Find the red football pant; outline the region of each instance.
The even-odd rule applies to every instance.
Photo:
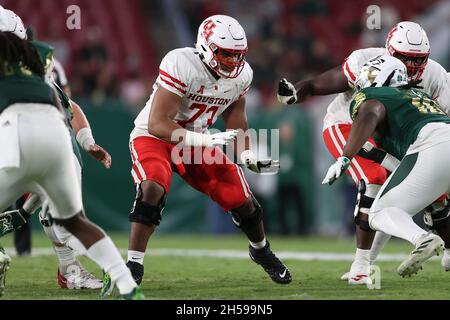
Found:
[[[199,157],[203,160],[201,164],[185,163],[174,163],[172,156],[173,144],[155,138],[142,136],[136,138],[130,142],[130,148],[133,164],[131,172],[135,183],[139,184],[143,181],[150,180],[160,184],[164,189],[167,194],[169,192],[171,181],[173,171],[177,172],[190,186],[207,195],[214,201],[220,205],[226,212],[241,207],[251,194],[250,189],[246,181],[242,170],[238,165],[233,163],[219,148],[194,148],[190,149],[194,152],[203,152]],[[208,163],[202,155],[205,150],[215,159],[221,159],[220,163]]]
[[[346,173],[352,178],[357,186],[360,180],[364,180],[366,184],[382,185],[386,180],[390,173],[377,162],[363,158],[359,156],[355,156],[352,160],[350,165]],[[339,124],[328,127],[323,133],[324,141],[329,151],[335,159],[339,158],[342,154],[351,130],[351,124]],[[373,139],[369,137],[369,141],[376,146],[378,146]]]

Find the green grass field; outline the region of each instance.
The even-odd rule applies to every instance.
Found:
[[[350,261],[308,261],[293,259],[285,259],[293,277],[293,282],[288,285],[278,285],[272,282],[262,269],[248,258],[234,258],[191,256],[150,255],[145,258],[145,278],[142,285],[143,292],[148,299],[276,299],[300,299],[305,300],[328,299],[450,299],[449,273],[444,273],[439,260],[428,261],[418,275],[405,279],[395,274],[399,261],[385,261],[377,263],[382,273],[381,290],[370,290],[365,286],[350,286],[345,282],[339,280],[341,274],[349,268]],[[56,257],[52,255],[30,257],[14,257],[7,279],[7,290],[3,299],[98,299],[98,291],[79,291],[58,289],[56,278]],[[245,238],[240,236],[225,237],[221,236],[177,235],[157,236],[150,242],[148,253],[155,249],[204,249],[216,251],[225,249],[246,252],[247,246]],[[354,253],[352,239],[321,238],[290,238],[270,237],[272,247],[275,252],[293,252]],[[383,252],[407,254],[411,248],[407,243],[399,241],[391,241]],[[50,247],[47,239],[36,231],[33,236],[33,247],[38,248]],[[127,234],[112,234],[113,239],[119,248],[127,248]],[[82,262],[90,271],[100,277],[101,273],[92,262],[82,257]],[[12,237],[6,237],[1,240],[4,247],[12,247]]]

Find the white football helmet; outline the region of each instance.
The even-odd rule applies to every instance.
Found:
[[[199,27],[197,38],[196,48],[203,62],[220,75],[226,78],[236,78],[242,71],[245,64],[245,56],[248,50],[245,32],[241,25],[234,18],[224,15],[214,15],[204,20]]]
[[[18,36],[20,38],[24,40],[27,38],[26,31],[26,29],[20,17],[12,11],[7,9],[4,9],[1,5],[0,8],[0,31],[7,32],[11,32]]]
[[[392,28],[387,37],[386,48],[391,55],[401,60],[406,65],[408,72],[409,80],[414,82],[420,80],[427,63],[430,52],[430,47],[428,38],[426,33],[420,25],[416,23],[408,21],[404,21],[397,24]]]
[[[409,84],[408,83],[408,78],[407,69],[403,62],[396,58],[388,55],[382,55],[374,58],[365,63],[361,69],[355,82],[355,86],[357,90],[360,90],[367,87],[384,87],[382,86],[397,87]]]

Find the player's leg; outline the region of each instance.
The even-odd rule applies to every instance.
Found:
[[[170,157],[170,147],[168,143],[157,139],[146,137],[139,137],[130,142],[130,150],[133,162],[132,173],[133,178],[136,185],[136,198],[129,219],[131,223],[131,229],[129,237],[128,255],[127,264],[135,280],[138,284],[142,281],[144,273],[144,259],[147,246],[150,237],[160,223],[161,219],[161,215],[164,208],[168,191],[169,191],[172,173]]]
[[[2,151],[0,154],[0,210],[4,210],[20,197],[25,192],[27,187],[26,172],[26,168],[23,168],[25,159],[21,159],[20,154],[20,137],[18,127],[18,121],[17,116],[7,112],[3,112],[0,116],[0,148]],[[10,265],[11,259],[0,245],[0,296],[4,295],[5,287],[6,275]],[[2,230],[9,232],[15,229],[9,215],[6,218],[1,220]],[[6,122],[10,122],[8,126],[2,124]]]
[[[47,169],[47,174],[36,181],[46,191],[50,204],[50,211],[55,222],[62,225],[80,241],[86,249],[86,255],[110,275],[122,295],[126,298],[138,298],[140,294],[130,272],[120,254],[110,238],[97,226],[88,220],[83,213],[82,206],[81,187],[76,176],[76,171],[70,141],[69,134],[62,121],[54,121],[47,126],[43,127],[42,119],[37,126],[28,128],[29,133],[37,135],[37,131],[50,143],[40,142],[33,151],[33,146],[29,146],[30,150],[29,159],[41,154],[48,167],[36,167],[37,170]]]
[[[450,160],[450,152],[445,148],[450,148],[450,141],[429,148],[418,153],[407,155],[397,169],[383,186],[370,212],[369,222],[373,228],[394,236],[405,239],[415,245],[415,249],[399,267],[398,272],[402,275],[410,275],[417,272],[421,265],[432,256],[440,251],[444,246],[442,239],[438,236],[427,232],[414,223],[412,216],[423,209],[447,190],[450,184],[450,173],[448,172]]]
[[[246,235],[249,240],[249,252],[252,260],[261,265],[265,271],[269,274],[272,280],[278,283],[290,283],[292,279],[288,269],[275,255],[271,250],[269,242],[266,239],[263,221],[263,210],[252,194],[245,179],[242,169],[227,158],[218,147],[212,153],[211,150],[204,152],[204,157],[212,157],[215,159],[222,159],[217,163],[212,163],[211,159],[205,160],[203,164],[191,164],[185,166],[187,172],[181,177],[193,187],[209,196],[227,212],[231,213],[233,221]]]
[[[20,195],[22,191],[20,187],[20,182],[18,181],[20,178],[20,174],[15,174],[18,169],[14,170],[10,170],[0,169],[0,208],[3,209],[5,208],[15,201]],[[10,266],[11,259],[0,244],[0,297],[4,294],[6,287],[6,276]],[[1,222],[3,224],[2,229],[7,230],[14,230],[10,220],[6,219]]]
[[[78,239],[64,228],[55,224],[51,223],[51,215],[48,211],[48,205],[44,205],[39,214],[39,219],[48,238],[52,241],[54,250],[58,260],[57,280],[60,288],[77,289],[98,289],[102,288],[102,280],[98,279],[84,268],[76,255],[86,255],[85,248]],[[82,168],[77,156],[73,153],[73,157],[76,169],[77,179],[80,185],[82,185]]]
[[[357,247],[354,260],[350,268],[350,272],[343,275],[341,279],[346,280],[351,284],[365,284],[370,281],[370,256],[371,248],[375,233],[370,227],[368,223],[368,214],[374,200],[383,183],[387,178],[388,172],[379,164],[375,161],[356,156],[351,163],[347,173],[352,179],[358,187],[358,197],[354,212],[356,229],[356,245]],[[345,145],[351,130],[351,125],[335,125],[326,129],[323,134],[325,143],[329,151],[336,159],[341,156]]]

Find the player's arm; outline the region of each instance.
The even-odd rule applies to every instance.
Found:
[[[311,79],[298,82],[293,85],[285,79],[282,79],[279,84],[278,95],[278,100],[284,104],[290,104],[302,102],[311,96],[326,95],[344,92],[350,89],[347,77],[342,70],[342,66],[338,66],[323,73]]]
[[[80,106],[75,102],[71,100],[70,102],[73,112],[73,117],[71,122],[75,137],[78,142],[82,148],[97,160],[103,164],[107,168],[111,168],[111,157],[109,153],[101,146],[96,144],[92,134],[92,131],[88,120]]]
[[[343,152],[342,156],[338,158],[336,162],[330,167],[322,183],[323,184],[329,183],[330,185],[340,177],[342,173],[346,171],[350,164],[352,158],[357,155],[360,150],[369,138],[374,134],[376,130],[385,120],[386,112],[384,105],[376,100],[368,100],[363,102],[359,108],[358,113],[352,125],[351,131]]]
[[[354,120],[351,131],[343,152],[343,156],[351,159],[356,156],[365,143],[375,132],[377,128],[385,119],[386,111],[384,105],[380,102],[376,100],[367,100],[360,106],[358,114]]]
[[[236,137],[237,133],[236,131],[223,132],[211,135],[186,130],[179,125],[174,119],[180,108],[182,100],[181,96],[175,94],[161,86],[159,86],[153,99],[148,121],[148,129],[149,133],[161,139],[174,144],[177,144],[183,141],[184,145],[188,146],[201,147],[199,146],[211,147],[215,145],[225,145],[232,141]]]

